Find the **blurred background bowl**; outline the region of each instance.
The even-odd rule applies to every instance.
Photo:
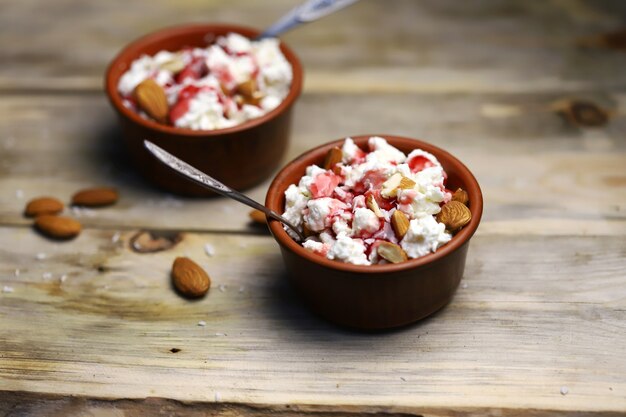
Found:
[[[367,150],[367,140],[372,136],[382,136],[392,145],[407,154],[414,149],[419,148],[431,153],[437,157],[448,175],[447,188],[451,190],[462,188],[469,194],[469,207],[472,214],[472,220],[448,242],[434,253],[398,264],[364,266],[349,264],[327,259],[308,251],[290,238],[278,221],[269,220],[269,227],[280,248],[289,278],[308,306],[319,315],[337,324],[360,329],[381,329],[397,327],[417,321],[437,311],[451,300],[463,274],[470,239],[476,230],[481,218],[483,206],[482,194],[476,179],[466,166],[448,152],[428,143],[408,138],[385,135],[352,136],[358,146]],[[269,188],[266,199],[266,206],[279,213],[284,213],[285,198],[284,194],[289,185],[296,184],[305,173],[306,167],[313,164],[322,165],[327,152],[334,146],[341,146],[343,139],[320,146],[305,153],[288,164],[278,173]]]
[[[230,24],[195,24],[162,29],[134,41],[124,48],[113,60],[106,71],[105,82],[106,93],[120,120],[125,142],[137,170],[153,183],[168,191],[189,196],[209,196],[213,193],[181,177],[173,171],[153,158],[143,146],[143,140],[148,139],[194,166],[236,189],[246,189],[267,179],[279,165],[289,142],[293,106],[302,89],[303,73],[301,64],[292,50],[281,41],[280,49],[293,68],[293,78],[290,91],[279,106],[266,114],[233,127],[214,130],[195,130],[164,125],[152,120],[144,119],[132,110],[125,107],[117,88],[119,79],[130,67],[131,63],[142,55],[153,55],[162,50],[177,51],[185,47],[206,47],[218,37],[233,32],[254,39],[260,32],[254,29]]]

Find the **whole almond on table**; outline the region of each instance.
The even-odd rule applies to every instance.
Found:
[[[399,240],[402,240],[406,234],[409,228],[410,224],[409,220],[405,213],[399,210],[395,210],[391,217],[391,224],[394,231]]]
[[[468,195],[466,191],[460,188],[459,188],[453,193],[452,198],[453,199],[451,200],[460,202],[463,204],[467,205],[469,201],[469,199]]]
[[[166,123],[169,110],[167,99],[163,88],[152,79],[146,79],[136,86],[133,92],[133,96],[141,109],[151,117],[162,123]]]
[[[119,195],[116,189],[109,187],[97,187],[95,188],[90,188],[81,190],[74,194],[72,198],[72,204],[77,206],[98,207],[111,205],[118,201]]]
[[[445,224],[447,230],[453,233],[469,223],[471,219],[471,212],[466,205],[458,201],[450,201],[442,206],[440,211],[436,217],[437,221]]]
[[[196,263],[192,260],[186,257],[177,257],[173,263],[171,275],[175,288],[184,296],[192,298],[197,298],[206,294],[210,287],[211,282],[207,273]]]
[[[406,253],[399,245],[389,242],[382,242],[377,248],[377,252],[379,256],[388,261],[392,263],[399,263],[407,261],[408,257]]]
[[[68,239],[76,237],[81,232],[81,224],[76,220],[68,217],[46,214],[38,216],[35,220],[35,227],[44,234],[50,237],[58,239]]]
[[[27,203],[24,214],[29,217],[35,217],[39,215],[46,214],[57,214],[63,211],[64,205],[61,201],[55,198],[51,197],[40,197],[31,200]]]
[[[260,224],[267,224],[266,214],[259,210],[255,209],[256,210],[252,210],[249,214],[249,216],[253,222]]]

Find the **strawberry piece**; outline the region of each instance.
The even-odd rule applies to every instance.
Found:
[[[181,89],[178,96],[178,101],[189,99],[193,98],[196,95],[201,91],[201,88],[197,86],[193,85],[188,85]]]
[[[179,99],[177,103],[171,108],[169,115],[170,120],[173,125],[175,125],[176,121],[186,113],[187,113],[189,109],[189,105],[191,98],[186,98],[181,100]]]
[[[411,172],[415,173],[421,171],[426,168],[434,166],[434,164],[427,158],[423,156],[419,155],[417,155],[409,160],[408,163]]]
[[[332,172],[325,172],[316,176],[313,182],[310,187],[311,192],[314,198],[326,197],[330,197],[333,193],[334,189],[338,186],[341,181],[341,177],[338,176]]]
[[[186,78],[190,78],[196,80],[202,78],[208,74],[208,68],[204,59],[200,57],[195,57],[176,77],[176,83],[182,84]]]

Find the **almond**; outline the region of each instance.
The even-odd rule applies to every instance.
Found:
[[[366,205],[370,210],[374,212],[374,213],[377,217],[381,218],[384,216],[380,209],[378,204],[373,195],[371,193],[366,199]]]
[[[207,273],[196,263],[192,260],[186,257],[177,257],[174,262],[172,268],[172,278],[175,288],[183,295],[187,297],[194,298],[201,297],[209,290],[211,282]]]
[[[27,205],[25,209],[24,214],[29,217],[35,217],[39,215],[46,214],[57,214],[61,212],[64,208],[64,204],[56,198],[50,197],[41,197],[30,200]]]
[[[441,211],[436,216],[437,221],[445,224],[447,230],[454,232],[458,230],[470,222],[471,218],[471,212],[466,205],[458,201],[450,201],[441,207]]]
[[[385,198],[389,199],[397,196],[397,189],[401,182],[403,177],[400,173],[396,173],[389,178],[382,184],[381,195]]]
[[[399,210],[395,210],[391,217],[391,224],[394,231],[399,240],[402,240],[406,234],[409,228],[410,224],[409,220],[405,213]]]
[[[460,188],[459,188],[453,193],[452,197],[452,201],[457,201],[467,206],[469,199],[468,195],[466,191]]]
[[[167,99],[163,88],[152,79],[146,79],[136,86],[134,90],[133,95],[139,107],[149,115],[149,116],[162,123],[166,123],[169,110]]]
[[[267,222],[266,215],[260,210],[255,210],[257,209],[250,211],[249,216],[253,222],[264,225],[268,223]]]
[[[398,189],[411,189],[415,187],[416,183],[412,180],[406,177],[399,173],[394,174],[382,184],[381,195],[385,198],[389,199],[397,196]]]
[[[307,224],[308,223],[303,223],[303,230],[302,232],[305,238],[315,235],[315,232],[311,230]]]
[[[47,214],[39,215],[35,220],[35,225],[37,229],[47,236],[58,239],[70,239],[75,237],[81,232],[81,224],[77,221],[71,218]]]
[[[408,257],[406,253],[399,245],[389,242],[382,242],[377,248],[378,255],[384,259],[392,263],[399,263],[407,261]]]
[[[220,83],[220,88],[223,94],[229,96],[230,96],[234,93],[233,92],[225,83],[221,82]]]
[[[263,96],[259,90],[256,82],[254,79],[250,79],[236,86],[236,90],[243,98],[241,103],[250,105],[259,106],[263,97]]]
[[[411,189],[415,187],[416,185],[415,181],[403,176],[401,179],[400,183],[398,186],[398,188],[403,189]]]
[[[254,79],[250,79],[242,83],[238,84],[236,88],[237,92],[246,98],[253,98],[257,92],[258,88],[257,87],[256,81]]]
[[[97,187],[95,188],[83,189],[74,194],[72,198],[72,204],[78,206],[97,207],[110,205],[116,203],[119,197],[117,190],[109,187]]]
[[[343,153],[340,147],[334,147],[328,151],[325,158],[323,168],[328,170],[334,168],[336,164],[342,162],[343,157]]]
[[[160,65],[160,68],[164,70],[169,71],[175,74],[178,73],[184,69],[186,65],[182,58],[179,56],[174,56],[172,59],[165,62]]]

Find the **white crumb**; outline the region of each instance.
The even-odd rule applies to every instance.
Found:
[[[35,258],[38,260],[43,260],[47,258],[47,254],[42,252],[35,254]]]
[[[24,197],[24,193],[23,190],[19,189],[17,191],[16,189],[15,195],[17,199],[22,199]]]
[[[14,274],[16,277],[20,276],[20,269],[16,268],[14,272]]]
[[[562,395],[567,395],[569,391],[569,388],[566,386],[562,386],[560,389],[561,396]]]
[[[62,276],[61,274],[60,281],[61,282],[65,282],[67,278],[67,274],[63,274]]]
[[[4,286],[2,292],[5,293],[13,293],[14,289],[12,287],[8,286]]]
[[[42,278],[46,280],[48,280],[52,278],[52,273],[50,272],[45,272],[42,274]]]
[[[227,336],[227,334],[223,333],[215,333],[215,336]]]
[[[121,236],[120,232],[115,232],[113,236],[111,238],[112,243],[117,243],[119,240]]]
[[[202,320],[198,321],[197,325],[201,327],[202,327],[206,326],[206,322]]]
[[[225,292],[226,290],[226,286],[224,284],[220,284],[218,287],[219,291],[221,292]]]
[[[209,256],[214,256],[215,254],[215,248],[210,244],[206,243],[204,246],[205,253]]]
[[[462,283],[461,286],[461,288],[465,289],[469,287],[468,286],[466,283]]]
[[[243,293],[245,291],[245,287],[244,286],[240,286],[238,291],[239,293]]]
[[[215,402],[217,402],[221,401],[221,394],[219,392],[215,392]]]

